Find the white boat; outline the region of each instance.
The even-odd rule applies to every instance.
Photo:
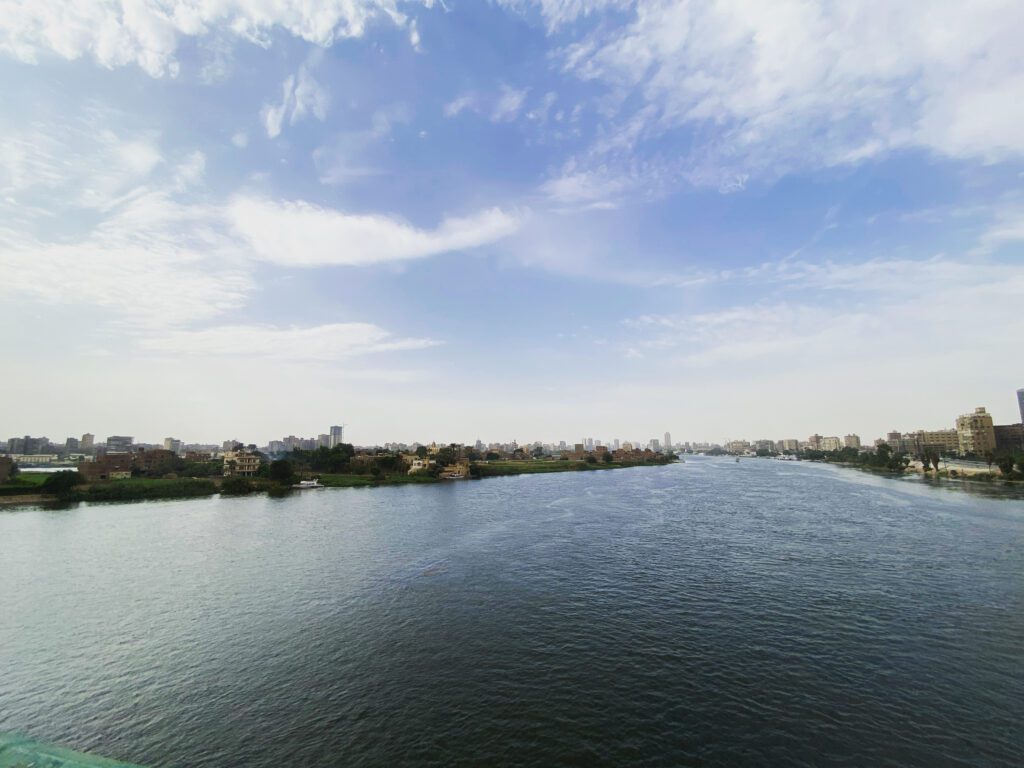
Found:
[[[293,488],[300,489],[305,489],[324,488],[327,486],[320,484],[318,479],[314,479],[312,480],[302,480],[298,483],[292,486]]]

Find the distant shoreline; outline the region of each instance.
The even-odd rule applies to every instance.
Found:
[[[259,478],[252,478],[252,489],[245,493],[224,493],[221,488],[223,477],[163,479],[138,478],[105,481],[81,486],[64,495],[45,494],[28,485],[24,494],[0,495],[0,507],[70,505],[82,502],[117,503],[211,497],[219,494],[227,498],[264,494],[284,497],[303,492]],[[544,474],[622,469],[634,467],[663,466],[674,462],[629,462],[589,463],[585,461],[495,461],[475,465],[479,474],[465,480],[472,480],[532,474]],[[407,474],[376,477],[364,474],[304,473],[317,478],[325,488],[370,488],[388,486],[463,482],[426,475]],[[22,476],[34,474],[48,474],[25,472]]]

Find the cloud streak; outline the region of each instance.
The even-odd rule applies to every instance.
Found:
[[[177,330],[170,333],[148,337],[141,342],[141,347],[146,351],[174,356],[205,356],[259,358],[271,358],[278,361],[337,361],[356,355],[380,352],[423,349],[436,346],[441,342],[427,338],[400,338],[376,325],[367,323],[336,323],[317,326],[283,328],[270,325],[226,325],[197,330]]]
[[[447,217],[435,229],[419,229],[395,217],[371,214],[351,214],[300,201],[279,202],[267,199],[240,197],[227,206],[227,215],[235,232],[244,239],[258,259],[288,266],[364,265],[423,258],[448,252],[467,250],[495,242],[515,232],[518,227],[518,218],[496,207],[467,217]]]
[[[152,77],[177,76],[181,68],[175,55],[182,37],[202,38],[213,35],[228,36],[268,48],[275,29],[326,48],[339,39],[361,37],[371,23],[384,19],[400,27],[409,23],[395,0],[278,0],[268,3],[254,3],[241,0],[115,0],[100,3],[93,0],[13,0],[0,15],[0,53],[27,63],[37,63],[43,56],[56,56],[73,61],[87,56],[106,69],[135,64]]]

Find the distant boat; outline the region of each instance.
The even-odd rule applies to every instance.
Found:
[[[292,486],[293,488],[300,489],[305,489],[324,488],[327,486],[320,484],[318,479],[314,479],[312,480],[302,480],[298,483]]]
[[[738,457],[737,456],[735,460],[737,462],[735,463],[739,463],[740,462],[740,458]]]

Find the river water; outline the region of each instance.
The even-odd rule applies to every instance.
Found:
[[[974,494],[820,465],[696,458],[668,467],[513,477],[445,485],[309,491],[284,499],[258,497],[0,511],[0,728],[151,766],[570,765],[683,765],[1016,766],[1024,763],[1024,500]]]

